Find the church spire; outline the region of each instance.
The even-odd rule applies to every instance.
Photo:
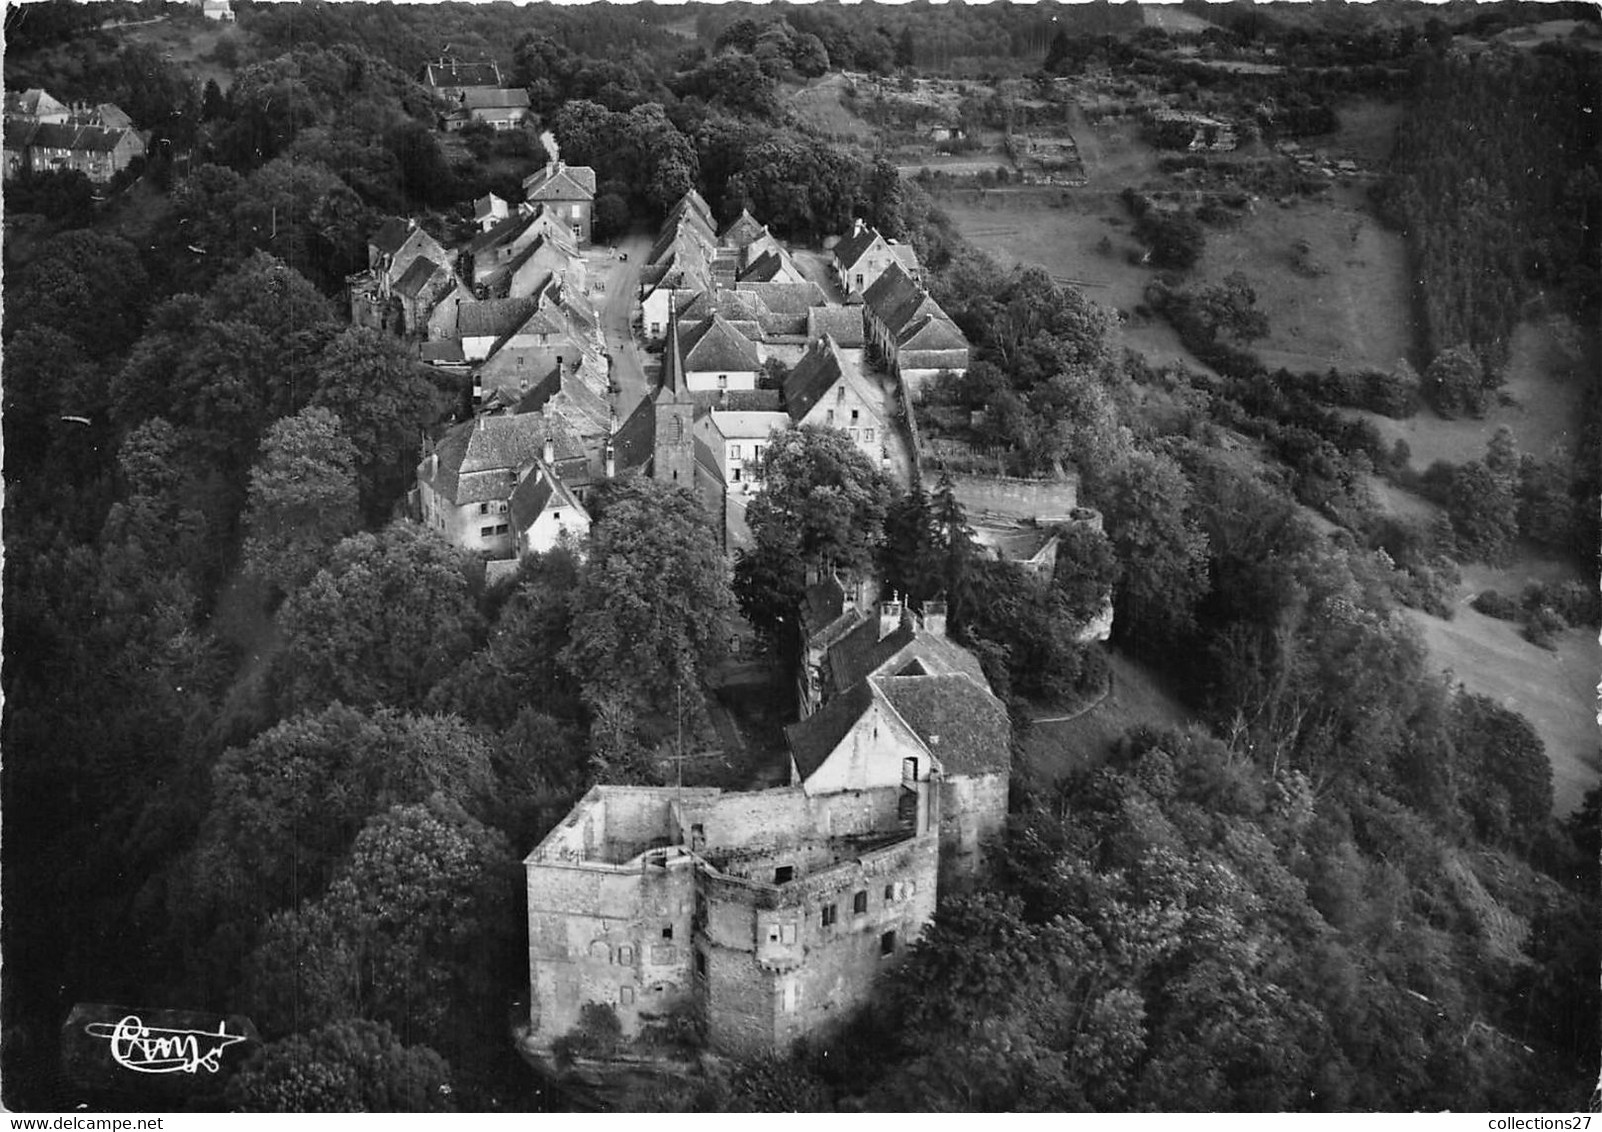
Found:
[[[667,320],[666,342],[663,353],[661,372],[661,388],[657,395],[658,400],[675,400],[686,399],[689,393],[684,371],[683,357],[679,337],[675,297],[670,295]]]

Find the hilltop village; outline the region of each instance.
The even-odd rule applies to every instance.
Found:
[[[252,0],[34,0],[5,8],[4,567],[0,1089],[8,1111],[1506,1111],[1585,1105],[1598,1061],[1596,641],[1602,181],[1598,10],[1581,4],[1170,4],[275,4]],[[227,1042],[190,1073],[145,1074],[116,1044],[126,1023]]]
[[[924,289],[916,251],[858,221],[823,251],[790,248],[747,210],[719,228],[706,201],[693,188],[673,206],[643,261],[590,242],[596,173],[554,157],[524,178],[525,199],[511,204],[491,194],[473,203],[477,235],[448,249],[411,219],[393,218],[369,239],[369,270],[349,279],[352,322],[401,335],[424,361],[470,389],[471,413],[433,441],[417,467],[410,518],[483,560],[488,583],[513,575],[522,559],[564,547],[583,557],[592,520],[585,503],[604,482],[636,474],[686,488],[703,504],[729,557],[753,547],[745,509],[763,486],[763,456],[776,434],[802,427],[836,430],[904,491],[922,474],[916,446],[918,395],[933,378],[964,374],[970,355],[965,335]],[[529,1049],[550,1055],[600,1008],[615,1012],[624,1039],[687,1009],[702,1017],[711,1048],[741,1055],[785,1051],[794,1040],[850,1016],[933,916],[938,891],[969,885],[980,875],[983,847],[1005,827],[1011,759],[1009,716],[974,656],[946,636],[943,600],[912,608],[863,577],[811,572],[795,695],[800,721],[787,727],[789,782],[752,793],[711,788],[595,786],[528,857]],[[960,486],[991,552],[1050,580],[1059,528],[1101,522],[1077,503],[1072,479],[1027,481],[964,474]],[[1082,641],[1105,640],[1112,627],[1109,596]]]

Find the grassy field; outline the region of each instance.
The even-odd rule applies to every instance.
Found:
[[[1259,198],[1253,213],[1231,230],[1209,231],[1207,248],[1196,274],[1204,281],[1215,282],[1234,272],[1246,276],[1257,293],[1257,306],[1267,315],[1271,333],[1254,346],[1267,366],[1295,370],[1374,367],[1388,370],[1411,353],[1414,333],[1405,244],[1399,234],[1381,229],[1368,212],[1361,190],[1336,188],[1320,199],[1290,198],[1283,204]],[[1302,274],[1295,265],[1293,248],[1299,239],[1308,242],[1317,275]]]
[[[1113,680],[1111,692],[1102,703],[1069,722],[1035,723],[1024,744],[1033,771],[1040,783],[1047,784],[1077,770],[1098,765],[1110,755],[1117,741],[1130,729],[1139,726],[1184,728],[1195,720],[1151,670],[1115,650],[1109,652]]]
[[[1561,450],[1571,452],[1577,441],[1584,395],[1583,378],[1570,358],[1559,345],[1559,333],[1551,322],[1521,322],[1516,331],[1503,390],[1507,403],[1492,404],[1482,420],[1464,419],[1446,420],[1426,409],[1409,419],[1399,421],[1364,412],[1352,411],[1372,421],[1388,445],[1399,439],[1405,440],[1411,452],[1411,466],[1421,470],[1438,459],[1458,463],[1483,457],[1487,443],[1502,425],[1512,430],[1520,451],[1546,458]]]

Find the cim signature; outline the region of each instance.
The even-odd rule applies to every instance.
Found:
[[[194,1073],[201,1068],[214,1073],[219,1070],[222,1053],[230,1046],[247,1040],[246,1036],[226,1033],[226,1020],[219,1022],[217,1031],[181,1030],[146,1027],[138,1016],[129,1014],[116,1023],[93,1023],[86,1025],[85,1031],[93,1036],[108,1039],[113,1060],[127,1069],[143,1073]]]

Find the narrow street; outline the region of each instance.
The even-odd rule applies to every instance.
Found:
[[[628,258],[608,258],[605,248],[591,249],[592,274],[599,280],[604,280],[605,292],[600,314],[606,350],[612,360],[611,379],[616,389],[613,402],[619,424],[625,421],[641,400],[651,392],[632,327],[633,316],[638,304],[640,267],[651,246],[651,237],[645,233],[632,233],[613,244],[614,251]]]

